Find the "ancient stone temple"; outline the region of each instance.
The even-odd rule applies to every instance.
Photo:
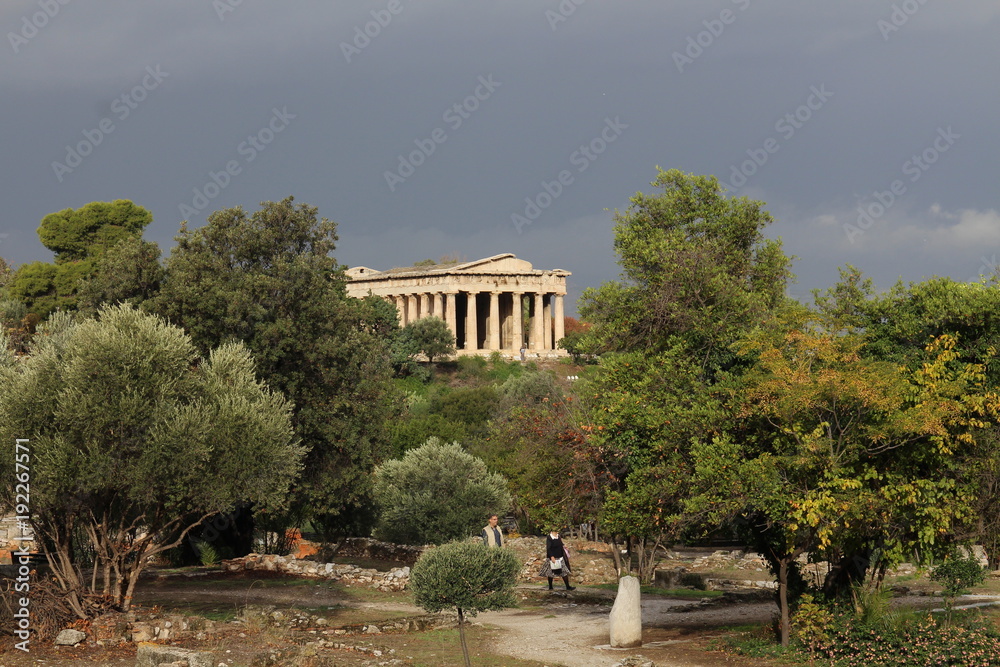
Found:
[[[353,267],[346,272],[351,279],[346,288],[350,296],[361,298],[371,294],[385,298],[398,308],[401,326],[424,317],[435,316],[445,320],[456,338],[456,347],[460,354],[478,354],[498,351],[515,355],[523,344],[532,353],[546,356],[564,353],[554,346],[564,335],[564,300],[568,270],[537,270],[528,262],[507,253],[471,262],[408,267],[379,271],[364,267]]]

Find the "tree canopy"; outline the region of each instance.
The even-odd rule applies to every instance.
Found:
[[[426,551],[415,564],[411,574],[411,585],[416,603],[430,613],[453,609],[458,613],[460,636],[465,664],[470,665],[469,654],[464,632],[465,616],[474,616],[483,611],[493,611],[516,606],[515,586],[521,565],[517,557],[510,549],[489,547],[478,540],[452,542]]]
[[[9,286],[10,295],[24,303],[28,310],[43,319],[56,309],[73,310],[77,307],[77,293],[80,281],[93,276],[97,262],[107,251],[126,239],[141,237],[142,231],[152,220],[151,212],[127,200],[116,200],[112,202],[92,202],[78,209],[67,209],[45,216],[38,229],[39,238],[46,247],[55,253],[55,263],[31,262],[20,267]]]
[[[280,507],[299,468],[302,450],[294,441],[290,420],[291,405],[256,379],[252,356],[241,343],[227,343],[201,357],[184,331],[126,305],[101,309],[97,318],[73,322],[63,313],[45,326],[31,344],[30,354],[18,362],[7,349],[0,350],[0,433],[8,442],[26,438],[31,472],[31,513],[36,535],[76,614],[88,617],[87,595],[93,593],[107,595],[119,608],[128,609],[139,574],[151,556],[179,543],[185,533],[173,538],[184,517],[194,514],[201,521],[246,499],[266,508]],[[14,456],[1,460],[0,506],[15,507]],[[80,548],[94,550],[95,577],[85,576],[77,556]]]
[[[390,379],[388,341],[382,332],[387,314],[370,301],[347,298],[344,273],[332,255],[337,237],[335,223],[318,216],[317,208],[297,203],[290,197],[279,202],[265,202],[251,214],[239,207],[214,212],[204,227],[192,231],[183,226],[168,260],[163,288],[150,307],[189,332],[198,349],[204,351],[227,341],[240,340],[253,352],[262,378],[293,402],[293,428],[307,451],[303,476],[295,485],[288,521],[291,526],[308,517],[327,539],[350,527],[370,507],[371,471],[389,452],[389,424],[400,407]]]
[[[375,533],[383,539],[410,544],[437,544],[465,537],[479,531],[489,514],[506,512],[512,504],[503,476],[488,471],[484,462],[468,453],[457,443],[446,444],[432,437],[422,446],[406,452],[401,459],[386,462],[375,471],[375,495],[379,510],[379,520]]]
[[[791,271],[780,241],[765,239],[763,230],[773,219],[760,202],[726,196],[715,177],[686,174],[677,170],[661,171],[651,184],[663,191],[655,195],[636,193],[625,213],[615,213],[615,249],[622,267],[622,280],[605,283],[598,289],[586,289],[581,297],[581,316],[594,326],[588,331],[591,351],[661,351],[675,345],[678,337],[707,371],[723,364],[730,353],[729,346],[742,330],[761,322],[766,313],[782,302]]]

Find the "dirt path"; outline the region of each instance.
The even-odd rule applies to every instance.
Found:
[[[500,654],[537,662],[552,667],[611,667],[629,656],[643,656],[661,667],[717,667],[721,665],[767,665],[765,661],[754,661],[709,651],[709,642],[727,626],[767,622],[776,610],[772,602],[723,602],[717,599],[710,604],[657,597],[643,597],[643,647],[636,649],[612,649],[609,645],[609,616],[615,592],[586,587],[574,592],[557,591],[553,593],[529,585],[520,587],[521,608],[483,614],[474,618],[473,622],[501,630],[491,649]],[[196,609],[202,605],[242,607],[248,604],[337,609],[329,612],[331,619],[348,620],[345,616],[364,618],[387,614],[391,617],[423,615],[423,610],[405,601],[352,599],[342,591],[305,582],[277,587],[252,580],[242,581],[227,577],[221,581],[192,581],[169,579],[150,582],[138,597],[148,605],[173,603]]]
[[[731,657],[704,653],[704,632],[723,626],[755,622],[767,622],[775,606],[770,603],[741,604],[699,609],[689,601],[654,598],[642,600],[644,647],[637,649],[612,649],[609,645],[609,607],[605,605],[574,603],[570,597],[551,604],[545,605],[544,610],[511,610],[480,615],[476,621],[502,628],[507,633],[496,645],[497,652],[519,658],[535,660],[551,665],[564,665],[568,667],[611,667],[627,656],[640,655],[654,661],[658,667],[711,667],[724,664],[736,664]]]

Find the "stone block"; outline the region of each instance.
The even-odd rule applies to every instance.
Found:
[[[189,667],[214,667],[211,653],[143,642],[139,644],[136,657],[136,667],[159,667],[164,664],[185,664]]]
[[[642,646],[641,601],[640,584],[638,578],[630,575],[620,578],[618,590],[614,604],[610,614],[610,643],[613,648],[630,648]]]
[[[54,643],[58,646],[74,646],[85,640],[86,634],[81,631],[73,629],[64,629],[56,636]]]

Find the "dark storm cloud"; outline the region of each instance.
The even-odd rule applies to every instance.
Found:
[[[7,205],[0,254],[16,262],[49,258],[33,231],[45,213],[98,200],[127,197],[151,209],[156,219],[146,235],[166,248],[184,216],[197,226],[213,209],[294,195],[340,223],[342,262],[384,268],[451,253],[473,258],[511,251],[540,267],[573,270],[572,292],[615,277],[609,209],[620,208],[655,176],[655,165],[717,175],[743,194],[764,200],[779,220],[772,230],[798,258],[799,292],[833,283],[838,265],[854,262],[887,287],[900,274],[910,280],[936,273],[967,279],[997,250],[994,111],[999,93],[989,82],[988,65],[998,59],[996,3],[935,1],[807,3],[727,0],[699,3],[577,0],[306,2],[265,3],[259,0],[109,1],[19,0],[0,7],[0,111],[5,121],[0,147]],[[844,228],[897,179],[910,179],[903,166],[932,145],[940,127],[961,136],[852,242]],[[88,152],[69,173],[52,165],[69,163],[80,144]],[[600,136],[610,121],[626,127],[610,143]],[[510,216],[532,214],[538,213],[519,233]]]

